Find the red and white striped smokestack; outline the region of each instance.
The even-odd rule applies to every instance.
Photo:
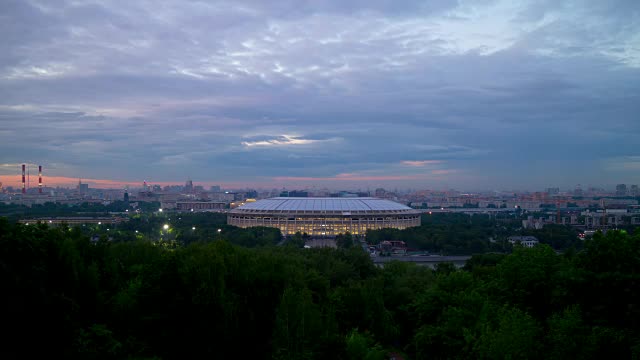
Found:
[[[39,190],[39,193],[42,194],[42,189],[43,185],[42,180],[42,167],[43,166],[39,165],[39,182],[38,186]]]
[[[26,192],[26,181],[25,177],[26,165],[24,164],[22,164],[22,193],[25,194]]]

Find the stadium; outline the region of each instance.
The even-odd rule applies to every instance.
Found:
[[[339,234],[349,232],[355,235],[365,235],[367,230],[386,228],[403,229],[420,225],[420,212],[398,203],[383,199],[371,198],[304,198],[277,197],[246,204],[228,212],[228,224],[244,228],[260,226],[279,228],[283,235],[291,235],[297,232],[306,233],[313,237],[334,237]]]

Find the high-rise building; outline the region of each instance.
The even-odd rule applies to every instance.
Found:
[[[619,184],[617,185],[616,186],[616,196],[626,196],[627,194],[627,189],[626,184]]]
[[[211,192],[219,192],[221,191],[221,187],[217,185],[213,185],[215,186],[211,186],[210,189]]]
[[[575,188],[573,194],[576,196],[583,196],[584,194],[583,190],[580,184],[578,184]]]
[[[193,183],[191,179],[188,179],[185,184],[184,192],[185,191],[187,193],[192,193],[193,191]]]
[[[87,193],[89,189],[89,185],[81,182],[81,180],[80,178],[78,184],[77,189],[80,194],[85,194]]]
[[[308,192],[300,190],[292,190],[290,191],[285,191],[281,192],[280,197],[308,197]]]
[[[640,191],[638,187],[638,185],[631,185],[630,188],[630,195],[633,196],[640,196]]]
[[[555,187],[556,188],[548,188],[546,189],[546,193],[550,195],[555,195],[559,194],[559,188]]]

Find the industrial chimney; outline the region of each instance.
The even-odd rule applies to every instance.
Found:
[[[38,186],[39,194],[42,194],[43,183],[42,182],[42,167],[43,166],[39,165],[39,181]]]
[[[25,177],[26,165],[24,164],[22,164],[22,194],[25,194],[26,192],[26,185],[25,181],[26,181]]]

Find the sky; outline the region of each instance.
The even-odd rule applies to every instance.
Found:
[[[310,0],[157,1],[147,0],[1,0],[0,5],[0,182],[16,186],[20,163],[44,166],[45,185],[70,185],[79,179],[100,186],[151,183],[183,183],[189,177],[197,184],[220,184],[227,187],[298,188],[360,188],[469,189],[474,190],[566,188],[640,183],[640,3],[636,0],[579,1],[447,0],[419,1],[375,0],[314,1]]]

